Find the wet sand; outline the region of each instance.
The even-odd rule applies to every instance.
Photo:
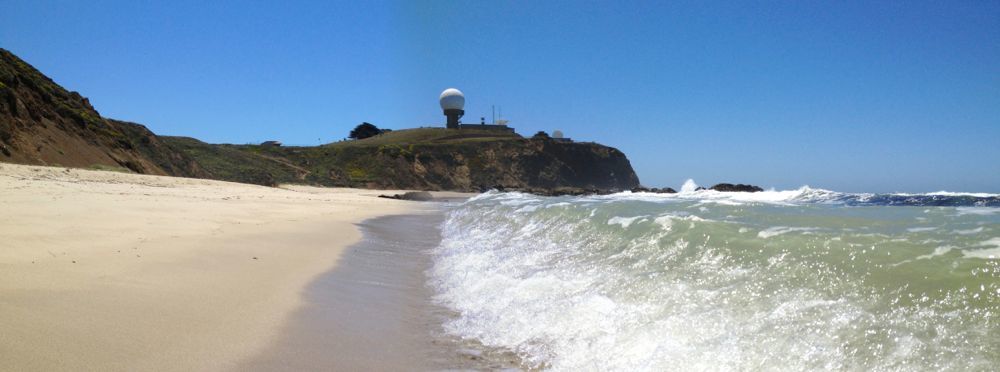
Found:
[[[444,216],[441,204],[428,203],[421,206],[418,214],[385,216],[367,220],[359,225],[365,237],[343,254],[337,267],[320,277],[309,286],[304,295],[307,304],[296,313],[281,331],[282,336],[266,351],[245,361],[239,369],[258,371],[296,370],[379,371],[492,370],[511,368],[517,366],[517,359],[509,353],[493,351],[445,334],[441,324],[454,314],[433,303],[425,272],[431,264],[430,250],[441,241],[439,226]]]
[[[247,360],[241,369],[252,370],[425,370],[433,368],[430,335],[429,293],[426,288],[422,270],[426,267],[428,257],[422,251],[431,248],[439,241],[434,224],[440,222],[440,212],[427,211],[423,214],[383,217],[365,221],[360,226],[364,234],[363,240],[345,251],[337,268],[319,278],[308,287],[304,295],[307,305],[298,311],[281,331],[282,335],[267,352]]]

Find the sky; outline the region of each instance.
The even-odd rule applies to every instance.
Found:
[[[721,182],[756,184],[766,188],[791,189],[806,186],[851,192],[922,192],[937,191],[1000,192],[1000,2],[992,1],[761,1],[658,1],[642,2],[596,1],[358,1],[184,2],[0,0],[0,48],[7,48],[69,90],[82,92],[103,116],[142,123],[158,134],[191,136],[211,143],[252,143],[277,139],[287,144],[310,145],[340,140],[361,121],[396,130],[445,123],[437,101],[440,91],[452,86],[466,93],[466,123],[491,118],[494,105],[521,135],[560,130],[575,140],[600,142],[625,152],[644,186],[677,188],[690,177],[703,186]]]

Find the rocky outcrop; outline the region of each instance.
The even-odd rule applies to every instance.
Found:
[[[759,192],[764,191],[761,187],[745,184],[737,184],[721,183],[713,186],[708,189],[723,192]]]
[[[678,192],[670,187],[660,188],[648,188],[640,186],[632,189],[631,192],[636,193],[642,192],[651,193],[661,193],[672,194]]]
[[[384,198],[395,199],[399,200],[420,201],[430,201],[434,200],[434,196],[430,192],[424,191],[412,191],[410,192],[406,192],[402,194],[386,195],[380,195],[377,197]]]
[[[268,174],[276,183],[304,183],[317,185],[388,189],[442,190],[476,192],[492,189],[550,195],[605,193],[632,189],[638,185],[638,179],[625,155],[616,149],[594,143],[569,143],[526,139],[518,137],[490,139],[477,138],[473,141],[424,141],[415,143],[395,142],[371,144],[361,143],[314,147],[268,147],[252,145],[211,145],[187,138],[163,137],[167,143],[198,161],[213,177],[231,181],[257,183],[242,167],[248,166]]]
[[[342,159],[331,171],[341,174],[329,180],[336,186],[358,186],[360,182],[375,188],[413,188],[433,190],[478,191],[486,189],[513,190],[544,194],[591,193],[595,191],[616,191],[627,190],[638,185],[638,179],[625,156],[618,150],[597,144],[567,143],[522,139],[448,144],[416,144],[403,146],[362,147],[339,150]],[[302,152],[287,156],[301,164],[306,163]],[[323,179],[315,178],[315,182],[326,183]],[[338,165],[349,165],[347,170]]]

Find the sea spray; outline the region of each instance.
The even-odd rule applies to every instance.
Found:
[[[687,179],[681,188],[681,193],[691,193],[697,191],[698,187],[699,187],[695,182],[693,179]]]
[[[519,354],[527,367],[561,370],[912,370],[917,369],[986,370],[1000,364],[1000,258],[1000,216],[994,195],[900,195],[848,194],[805,188],[749,194],[692,190],[672,195],[636,194],[549,198],[517,193],[484,193],[449,211],[442,227],[442,244],[431,252],[435,263],[429,272],[436,301],[457,314],[443,325],[447,332],[489,347],[507,349]],[[925,204],[962,205],[929,207]]]

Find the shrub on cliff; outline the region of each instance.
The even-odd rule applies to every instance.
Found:
[[[362,139],[372,137],[383,133],[383,130],[379,129],[375,125],[365,122],[364,122],[354,128],[349,134],[349,138],[354,139]]]

